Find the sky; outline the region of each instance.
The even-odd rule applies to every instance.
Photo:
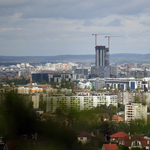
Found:
[[[95,54],[95,36],[91,34],[98,34],[97,44],[108,47],[108,39],[104,36],[119,36],[117,37],[110,37],[110,54],[119,53],[133,53],[146,54],[150,53],[150,0],[4,0],[6,1],[0,0],[0,56],[44,56],[67,55],[67,54],[76,55]]]

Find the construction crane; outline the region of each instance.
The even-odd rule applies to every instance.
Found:
[[[109,57],[110,53],[109,50],[110,52],[110,37],[124,37],[122,36],[105,36],[105,38],[108,38],[108,66],[110,62],[110,57],[109,59],[110,55]]]
[[[103,33],[101,34],[93,34],[91,35],[95,35],[95,48],[97,45],[97,35],[108,35],[110,33]]]

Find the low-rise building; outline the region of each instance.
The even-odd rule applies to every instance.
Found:
[[[121,145],[128,147],[129,149],[134,148],[142,148],[149,149],[149,141],[139,136],[125,136],[127,137],[123,137],[118,140],[118,144]]]

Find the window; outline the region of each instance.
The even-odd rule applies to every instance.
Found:
[[[135,146],[140,146],[140,144],[141,146],[140,141],[134,141],[133,143],[132,141],[132,146],[137,147]]]
[[[83,138],[80,138],[80,140],[83,140]]]

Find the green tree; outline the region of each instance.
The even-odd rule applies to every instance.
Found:
[[[135,99],[135,103],[140,103],[140,98],[137,96],[135,96],[134,101]]]
[[[127,90],[128,91],[130,91],[130,87],[128,85]]]
[[[41,108],[45,113],[46,111],[46,101],[41,100],[39,103],[39,108]]]
[[[110,127],[109,122],[105,121],[103,121],[101,125],[99,130],[100,134],[102,137],[103,141],[107,141],[107,138],[111,133],[112,132]]]
[[[20,95],[11,92],[4,94],[5,99],[2,100],[1,109],[2,114],[3,124],[5,124],[5,130],[1,132],[4,132],[8,134],[6,135],[12,136],[10,137],[15,138],[16,136],[20,136],[20,135],[29,133],[34,132],[35,124],[36,117],[32,118],[31,112],[30,111],[28,107],[25,99]]]
[[[33,109],[33,103],[34,105],[33,101],[30,101],[28,104],[28,108],[31,109]]]
[[[148,88],[146,86],[144,89],[144,92],[148,92]]]

